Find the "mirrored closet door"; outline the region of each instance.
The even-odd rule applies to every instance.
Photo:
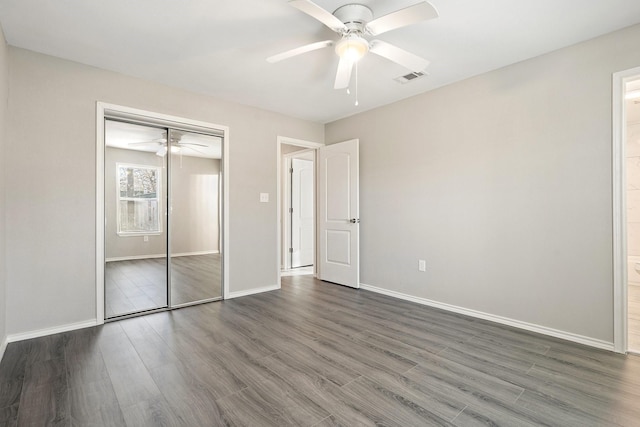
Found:
[[[221,150],[221,139],[214,136],[175,130],[170,130],[170,215],[170,266],[171,302],[175,306],[221,297],[221,248],[220,215],[221,198],[220,194]]]
[[[222,295],[221,252],[221,176],[222,138],[215,135],[154,125],[107,119],[105,127],[105,319],[115,319],[143,313],[220,299]]]

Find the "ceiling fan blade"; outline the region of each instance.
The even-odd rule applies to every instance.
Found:
[[[366,30],[373,35],[377,35],[392,30],[427,20],[439,17],[437,10],[429,3],[425,1],[422,2],[383,16],[376,19],[370,22],[366,25]]]
[[[326,40],[324,41],[318,42],[306,45],[296,48],[268,57],[266,60],[271,63],[274,63],[302,54],[315,50],[327,47],[333,44],[333,40]]]
[[[350,82],[352,70],[354,62],[343,58],[341,58],[339,62],[335,82],[334,89],[343,89],[348,87]]]
[[[193,151],[204,156],[208,156],[207,155],[206,153],[202,151],[197,149],[190,146],[184,146],[185,149],[188,149]],[[182,150],[180,153],[182,154]]]
[[[429,61],[416,55],[399,48],[391,44],[378,40],[374,40],[370,42],[370,52],[378,55],[398,64],[414,72],[420,72],[425,70],[429,66]]]
[[[134,142],[130,142],[126,144],[129,145],[133,145],[131,146],[138,145],[146,145],[157,144],[161,145],[165,143],[166,141],[167,140],[159,139],[155,139],[157,140],[153,140]]]
[[[176,145],[181,146],[192,146],[205,147],[209,147],[205,144],[196,143],[188,142],[177,142]]]
[[[288,2],[290,5],[314,18],[336,32],[346,31],[348,27],[331,13],[309,0],[292,0]]]

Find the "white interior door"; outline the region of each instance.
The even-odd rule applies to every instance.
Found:
[[[359,171],[359,141],[356,139],[319,148],[319,165],[318,169],[319,185],[319,201],[320,279],[356,288],[359,287],[359,185],[358,177]]]
[[[294,268],[313,265],[314,253],[314,171],[313,160],[297,158],[293,158],[291,163],[291,268]],[[309,152],[309,156],[313,156],[313,152]]]

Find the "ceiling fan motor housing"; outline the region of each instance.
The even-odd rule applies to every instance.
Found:
[[[373,12],[366,6],[359,4],[348,4],[336,9],[333,13],[334,16],[344,23],[348,30],[348,33],[356,33],[360,35],[365,34],[365,25],[373,19]]]
[[[342,39],[336,45],[335,49],[336,53],[340,58],[344,58],[352,62],[356,62],[369,51],[369,43],[363,36],[366,31],[366,24],[374,17],[370,8],[360,4],[347,4],[335,10],[333,15],[345,24],[347,30],[342,32]]]

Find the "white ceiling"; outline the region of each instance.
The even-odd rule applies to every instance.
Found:
[[[640,22],[640,0],[430,0],[440,13],[439,18],[383,34],[377,37],[430,60],[429,75],[403,86],[392,79],[409,71],[374,55],[368,55],[359,62],[359,106],[355,108],[353,95],[332,89],[338,59],[331,47],[274,64],[266,63],[265,57],[308,43],[338,37],[331,31],[310,17],[288,5],[286,0],[108,0],[0,0],[0,21],[8,44],[240,103],[259,107],[293,116],[324,123],[411,96]],[[376,17],[413,4],[419,0],[317,0],[317,4],[330,11],[353,1],[369,6]]]

